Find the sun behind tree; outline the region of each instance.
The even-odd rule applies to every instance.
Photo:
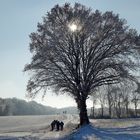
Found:
[[[38,31],[30,34],[31,41],[30,46],[30,50],[33,55],[31,63],[25,66],[25,71],[31,71],[32,75],[28,83],[27,88],[30,97],[35,97],[38,92],[43,89],[45,93],[49,86],[60,94],[64,93],[68,94],[73,97],[77,104],[77,106],[80,112],[80,125],[88,124],[89,122],[86,106],[86,101],[89,96],[95,91],[97,87],[107,84],[113,84],[118,83],[125,79],[133,79],[133,76],[129,72],[130,68],[131,71],[137,67],[135,59],[137,55],[136,44],[139,38],[136,31],[131,29],[129,30],[128,26],[125,24],[125,20],[119,19],[119,16],[109,12],[102,13],[97,10],[94,12],[89,8],[77,3],[72,7],[67,3],[63,6],[56,5],[53,9],[43,18],[43,22],[38,24]]]
[[[72,32],[75,32],[77,29],[77,25],[73,23],[74,24],[70,24],[69,27]]]

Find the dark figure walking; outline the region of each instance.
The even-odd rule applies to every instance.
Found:
[[[52,132],[53,131],[55,127],[56,121],[55,119],[53,122],[52,120],[51,127]]]
[[[59,131],[59,127],[60,123],[57,119],[56,123],[57,131]]]
[[[64,123],[61,121],[60,124],[61,132],[63,129]]]

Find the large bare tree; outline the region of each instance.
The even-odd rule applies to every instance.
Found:
[[[36,32],[31,33],[30,38],[31,38],[30,49],[33,56],[30,64],[25,65],[25,71],[30,71],[32,75],[28,83],[27,89],[29,93],[30,97],[34,97],[42,88],[46,92],[48,87],[50,87],[61,94],[62,93],[66,93],[73,97],[77,104],[78,108],[80,112],[80,123],[81,125],[89,123],[86,106],[86,101],[89,95],[93,93],[99,86],[107,84],[112,84],[120,82],[124,78],[132,77],[129,72],[129,70],[133,70],[136,66],[135,61],[135,57],[137,53],[136,49],[136,42],[139,42],[138,36],[136,31],[131,29],[126,25],[126,20],[120,19],[118,15],[112,12],[108,12],[102,13],[97,10],[93,11],[89,8],[77,3],[73,6],[67,3],[62,6],[57,5],[52,8],[51,11],[46,14],[43,19],[43,22],[38,24]]]

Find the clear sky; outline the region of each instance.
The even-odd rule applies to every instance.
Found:
[[[76,2],[78,2],[92,8],[94,10],[98,9],[103,12],[108,11],[112,11],[119,14],[121,18],[125,18],[130,26],[131,27],[136,29],[140,34],[140,0],[80,0],[76,1],[72,0],[0,0],[0,97],[5,98],[12,97],[16,97],[21,99],[25,99],[26,89],[27,82],[29,78],[28,74],[23,73],[24,65],[31,61],[31,56],[29,50],[29,33],[36,31],[37,27],[37,23],[42,21],[42,17],[44,16],[46,12],[50,10],[54,5],[59,4],[61,5],[67,2],[74,4]],[[40,95],[35,100],[49,106],[58,107],[71,106],[76,105],[74,101],[69,97],[65,96],[55,96],[56,93],[48,92],[46,96],[42,102]],[[91,106],[91,102],[90,100],[87,102],[88,106]]]

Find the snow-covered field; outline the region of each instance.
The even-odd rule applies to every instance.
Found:
[[[57,139],[62,140],[140,140],[140,119],[113,119],[99,120],[101,119],[95,120],[90,120],[92,124],[83,127],[77,130],[74,128],[77,126],[78,122],[78,116],[76,115],[46,115],[42,116],[16,116],[0,117],[0,140],[53,140]],[[50,123],[55,119],[64,121],[65,125],[63,131],[50,131]]]
[[[40,140],[53,139],[61,137],[72,132],[73,128],[75,128],[78,121],[78,116],[74,115],[43,115],[39,116],[14,116],[0,117],[0,139],[5,140],[23,140],[21,139],[27,140],[25,139],[29,140],[31,139]],[[65,127],[64,131],[49,131],[51,130],[50,123],[54,120],[56,120],[63,121],[65,125],[64,127]]]

